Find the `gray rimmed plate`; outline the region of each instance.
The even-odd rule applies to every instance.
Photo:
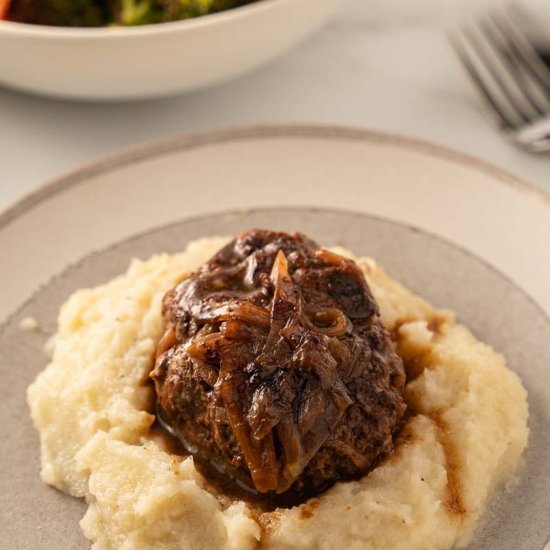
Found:
[[[5,260],[0,267],[5,293],[2,314],[15,310],[0,330],[0,368],[4,391],[2,418],[7,433],[0,444],[4,464],[0,476],[1,518],[5,548],[86,548],[77,523],[84,511],[84,504],[43,485],[40,480],[38,438],[32,427],[24,399],[25,388],[46,362],[42,344],[55,328],[55,317],[60,303],[76,288],[99,283],[124,270],[132,256],[145,257],[155,252],[180,250],[189,240],[203,235],[232,234],[252,226],[304,231],[324,244],[342,244],[361,254],[373,255],[391,274],[438,306],[450,307],[481,338],[506,355],[511,367],[520,374],[529,392],[531,434],[518,485],[494,496],[488,516],[470,548],[480,549],[542,549],[550,536],[549,420],[550,386],[550,322],[544,313],[546,289],[537,287],[537,278],[547,269],[537,240],[548,235],[542,214],[549,215],[548,202],[505,176],[459,156],[423,145],[385,136],[346,130],[261,129],[196,138],[181,138],[122,155],[53,184],[0,217],[0,252]],[[534,235],[530,251],[520,253],[530,269],[540,270],[523,284],[537,300],[532,299],[510,279],[519,273],[502,261],[503,255],[482,254],[469,241],[473,225],[482,240],[499,244],[499,234],[479,224],[472,214],[483,206],[475,203],[491,198],[493,206],[487,217],[497,221],[509,213],[506,201],[515,196],[516,208],[528,210],[532,227],[514,228]],[[293,192],[297,175],[306,182],[314,179],[323,202],[319,207],[275,208],[252,209],[192,217],[201,199],[215,210],[242,196],[241,205],[251,205],[247,188],[255,183],[263,166],[270,184],[279,183],[274,196]],[[483,192],[464,200],[459,209],[452,201],[453,192],[429,187],[433,177],[443,188],[470,170]],[[395,199],[410,195],[410,183],[418,182],[416,194],[420,212],[417,222],[399,214],[402,204],[389,211],[375,187],[383,186]],[[28,333],[19,329],[19,321],[28,315],[38,319],[39,331]],[[331,202],[337,206],[367,207],[371,214],[327,209]],[[449,226],[460,238],[453,238],[461,247],[431,233],[449,237]],[[335,195],[331,186],[337,175],[342,180]],[[264,205],[257,190],[251,191],[257,205]],[[296,190],[297,203],[306,203],[302,191]],[[311,164],[316,158],[323,165],[325,174]],[[151,229],[152,220],[171,222]],[[400,181],[404,164],[410,177]],[[464,248],[474,249],[483,259],[470,254]],[[299,145],[300,159],[290,155]],[[211,187],[217,176],[219,183],[216,193]],[[447,212],[448,223],[435,210]],[[30,289],[46,284],[30,297]],[[397,169],[385,171],[388,161]],[[100,252],[89,252],[102,244]],[[485,259],[500,267],[495,270]],[[499,229],[507,227],[501,219]]]

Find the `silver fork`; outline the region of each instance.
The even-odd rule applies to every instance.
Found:
[[[532,152],[550,151],[550,71],[508,12],[500,12],[486,17],[475,24],[471,24],[450,35],[449,40],[479,94],[487,110],[496,122],[499,128],[509,139]]]

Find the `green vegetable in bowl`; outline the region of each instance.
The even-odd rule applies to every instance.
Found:
[[[118,16],[118,23],[124,25],[136,25],[154,23],[158,22],[158,17],[154,9],[154,2],[151,0],[121,0],[121,4]]]
[[[109,1],[81,0],[10,0],[4,18],[15,21],[36,24],[59,26],[75,26],[80,27],[105,25],[111,11]]]
[[[255,0],[0,0],[4,11],[0,10],[0,18],[34,24],[83,27],[92,26],[121,25],[140,25],[187,19],[225,10],[249,3]]]
[[[251,2],[251,0],[121,0],[119,16],[119,23],[125,25],[137,25],[179,20],[191,18],[228,9]]]

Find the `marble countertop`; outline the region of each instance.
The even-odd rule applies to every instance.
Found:
[[[213,89],[167,99],[123,104],[90,104],[65,102],[33,97],[0,88],[0,210],[45,181],[100,156],[137,143],[178,133],[231,126],[264,123],[322,123],[364,127],[422,138],[466,152],[499,166],[550,193],[550,155],[535,156],[522,152],[504,141],[483,116],[473,92],[446,41],[445,32],[480,9],[503,2],[483,0],[368,0],[349,0],[346,8],[323,29],[298,47],[294,52],[249,75]],[[547,0],[529,0],[532,8],[550,13]]]

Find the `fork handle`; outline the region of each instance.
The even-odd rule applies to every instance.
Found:
[[[537,122],[532,124],[518,132],[517,137],[518,141],[530,150],[539,151],[550,151],[550,116]]]

